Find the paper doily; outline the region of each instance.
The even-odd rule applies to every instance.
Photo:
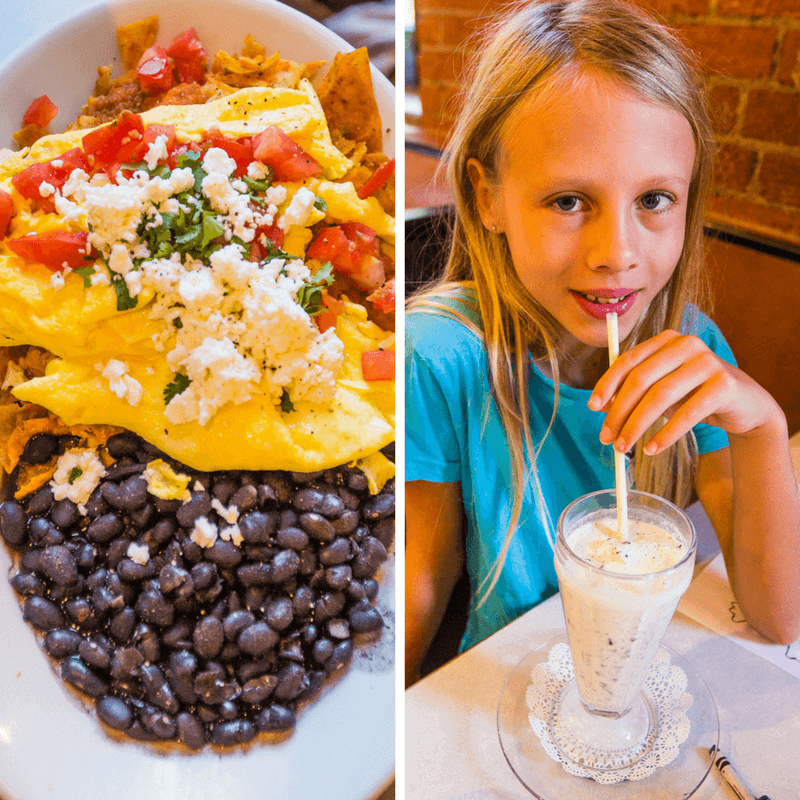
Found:
[[[567,643],[558,643],[550,650],[547,661],[535,666],[531,673],[531,682],[526,691],[525,697],[529,712],[528,718],[531,726],[548,755],[563,766],[566,771],[578,777],[591,778],[602,784],[612,784],[627,780],[642,780],[672,761],[678,756],[680,745],[689,737],[690,723],[686,713],[692,703],[692,697],[686,691],[688,683],[686,673],[678,666],[671,664],[669,653],[663,648],[659,649],[645,681],[645,687],[658,713],[659,731],[651,751],[642,759],[626,769],[608,771],[586,768],[567,760],[558,753],[548,730],[548,721],[554,702],[561,691],[574,677],[572,657]]]

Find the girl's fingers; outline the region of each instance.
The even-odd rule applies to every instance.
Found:
[[[684,364],[649,388],[627,417],[622,422],[614,444],[615,448],[624,452],[644,435],[648,428],[661,417],[668,416],[679,422],[685,417],[683,410],[688,407],[694,413],[695,404],[693,400],[698,394],[702,394],[709,376],[703,364],[696,362],[705,360],[701,357]],[[683,433],[701,420],[694,420]],[[615,413],[617,404],[615,400],[612,407]],[[703,414],[704,418],[715,409]],[[716,397],[718,404],[721,399]]]
[[[654,356],[675,340],[681,338],[680,334],[668,329],[657,336],[642,343],[619,356],[615,363],[600,379],[594,389],[588,406],[594,410],[599,410],[605,407],[618,390],[630,371]]]
[[[699,340],[693,341],[690,337],[673,339],[644,361],[640,361],[634,366],[622,365],[623,378],[613,402],[607,405],[607,415],[601,440],[608,443],[618,436],[625,422],[649,392],[651,401],[658,399],[652,392],[653,388],[660,386],[662,381],[667,381],[659,391],[669,392],[671,397],[682,385],[686,386],[684,394],[693,389],[718,367],[719,361]],[[666,408],[681,399],[681,394],[662,406]],[[684,368],[691,364],[689,372]],[[609,372],[618,367],[616,363]]]

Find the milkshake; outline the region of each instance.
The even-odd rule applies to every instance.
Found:
[[[624,738],[607,768],[621,765],[615,760],[633,758],[647,750],[658,731],[652,704],[641,694],[641,687],[679,601],[692,579],[696,541],[693,525],[682,511],[662,498],[635,491],[628,494],[628,541],[623,541],[617,531],[616,506],[613,490],[584,496],[564,510],[558,525],[555,562],[575,672],[577,691],[566,692],[557,719],[553,720],[553,731],[558,739],[582,738],[579,725],[587,731],[602,719],[623,721],[642,731],[644,741],[630,749]],[[611,732],[604,727],[602,737],[608,737]]]

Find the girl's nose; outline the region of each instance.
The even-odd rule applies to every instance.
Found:
[[[585,229],[587,245],[587,263],[590,268],[595,270],[626,271],[636,266],[635,223],[628,211],[623,209],[607,209],[598,214],[594,221]]]

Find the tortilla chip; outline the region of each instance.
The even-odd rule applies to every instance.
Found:
[[[382,148],[382,129],[379,110],[374,95],[368,54],[367,49],[363,47],[346,54],[338,53],[319,88],[318,95],[332,131],[336,129],[342,137],[367,143],[368,152],[379,152]]]
[[[14,139],[18,144],[20,149],[31,146],[38,140],[50,132],[46,129],[34,124],[28,124],[12,135]]]
[[[302,78],[312,78],[324,61],[310,62],[302,64],[281,59],[277,52],[267,57],[263,46],[255,42],[252,36],[248,35],[241,55],[232,55],[224,51],[219,51],[214,57],[208,75],[225,84],[239,88],[266,84],[283,88],[296,88]]]
[[[17,482],[18,488],[14,495],[15,499],[21,499],[41,488],[48,483],[55,473],[57,466],[58,459],[54,458],[44,464],[22,464],[18,473]]]
[[[118,46],[124,69],[128,71],[135,68],[143,53],[156,42],[159,22],[157,16],[153,16],[117,28],[117,36]]]

